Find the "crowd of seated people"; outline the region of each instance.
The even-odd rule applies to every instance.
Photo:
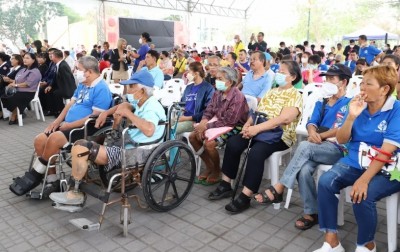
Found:
[[[196,184],[215,187],[207,198],[213,201],[234,196],[231,182],[237,178],[241,154],[251,143],[242,183],[243,189],[225,208],[228,213],[241,213],[254,204],[282,203],[285,188],[293,189],[297,180],[303,205],[303,215],[294,223],[297,229],[306,230],[318,224],[325,233],[325,242],[318,252],[331,251],[344,251],[337,233],[337,194],[343,188],[352,185],[351,197],[358,227],[357,251],[376,251],[374,236],[376,228],[376,201],[400,190],[400,183],[379,172],[400,146],[397,120],[400,103],[396,100],[399,90],[400,47],[382,51],[369,43],[365,35],[359,36],[358,47],[352,39],[344,49],[340,43],[326,54],[323,44],[317,52],[314,45],[308,46],[308,41],[288,48],[283,41],[275,53],[267,45],[262,32],[252,36],[246,51],[239,35],[234,36],[235,44],[221,50],[206,48],[198,55],[199,49],[176,45],[170,52],[150,49],[151,36],[146,32],[141,34],[139,51],[133,50],[126,40],[121,37],[113,51],[107,42],[93,48],[93,56],[82,56],[83,51],[66,54],[56,48],[50,48],[37,55],[30,46],[23,55],[0,55],[0,73],[3,77],[0,84],[2,106],[11,111],[9,124],[15,124],[17,108],[22,113],[28,105],[39,85],[43,108],[58,118],[35,138],[34,145],[37,156],[32,168],[22,178],[15,178],[9,189],[17,195],[22,195],[41,183],[49,158],[67,143],[70,131],[81,126],[90,115],[99,115],[95,125],[101,127],[107,116],[113,116],[117,125],[123,116],[138,128],[128,133],[132,141],[142,143],[158,138],[163,128],[157,124],[159,120],[165,120],[165,113],[161,105],[151,94],[154,87],[163,88],[164,82],[172,78],[183,78],[187,84],[180,100],[185,103],[183,115],[177,123],[177,135],[190,131],[189,142],[206,167],[195,180]],[[121,146],[105,146],[83,140],[80,134],[71,140],[75,143],[72,149],[72,175],[76,186],[71,191],[61,193],[55,170],[49,169],[44,194],[59,203],[83,202],[83,196],[79,191],[79,181],[85,176],[87,159],[103,166],[108,172],[121,163]],[[321,83],[338,91],[331,96],[316,102],[311,118],[306,118],[308,139],[300,142],[278,183],[259,191],[264,171],[264,161],[275,152],[288,149],[296,143],[296,126],[302,117],[304,104],[300,90],[311,83]],[[111,108],[111,94],[100,74],[99,65],[102,70],[111,67],[114,81],[125,85],[126,102]],[[360,145],[375,146],[379,152],[366,167],[359,158]],[[346,90],[351,78],[356,75],[363,75],[359,94],[346,98]],[[316,185],[313,176],[319,164],[333,165],[332,169],[325,173]],[[256,113],[248,107],[248,96],[257,101],[257,110],[267,115],[267,119],[255,121]],[[78,56],[82,57],[73,65],[67,63],[66,58]],[[217,147],[225,147],[222,165]],[[7,88],[17,88],[15,94],[7,96]],[[73,76],[78,81],[78,86],[71,86]],[[72,98],[65,106],[59,102]],[[128,76],[129,65],[133,68],[132,75]],[[74,154],[83,152],[89,155],[78,156]]]

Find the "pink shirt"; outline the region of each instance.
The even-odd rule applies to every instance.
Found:
[[[317,70],[313,70],[313,82],[316,83],[322,83],[323,81],[323,79],[320,75],[319,77],[320,71],[316,69]],[[311,71],[307,70],[306,70],[302,71],[303,84],[304,83],[309,83],[309,72]]]

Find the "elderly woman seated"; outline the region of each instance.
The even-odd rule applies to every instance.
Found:
[[[392,66],[377,66],[363,70],[363,80],[360,86],[360,95],[355,96],[351,101],[344,122],[337,132],[336,137],[339,143],[347,143],[349,154],[338,161],[333,167],[322,175],[318,184],[319,229],[325,232],[325,241],[322,247],[314,252],[326,252],[330,251],[341,252],[345,251],[340,242],[338,237],[337,222],[338,200],[336,196],[344,187],[353,186],[350,194],[353,204],[353,210],[358,228],[357,245],[356,252],[377,251],[375,241],[375,234],[377,226],[377,215],[376,202],[400,190],[397,166],[392,174],[381,171],[391,163],[392,155],[396,154],[400,145],[400,103],[391,95],[398,81],[397,71]]]
[[[125,147],[133,150],[132,146],[136,143],[146,143],[153,142],[162,137],[165,125],[158,125],[159,121],[165,121],[166,117],[164,109],[162,106],[152,95],[154,84],[153,78],[148,71],[144,70],[133,74],[129,80],[119,82],[123,85],[129,85],[127,89],[127,98],[128,102],[123,103],[101,113],[96,121],[96,127],[100,127],[105,124],[107,116],[113,116],[114,120],[113,129],[121,124],[122,118],[127,118],[136,128],[128,130],[130,144]],[[79,185],[86,173],[88,168],[87,161],[89,160],[99,165],[103,165],[106,172],[119,166],[121,162],[121,146],[104,146],[92,141],[78,140],[74,145],[71,151],[72,159],[72,176],[75,181],[75,188],[71,191],[60,193],[51,193],[50,198],[57,203],[74,205],[84,203],[84,197],[83,193],[79,192]],[[132,155],[127,152],[127,164],[132,165],[136,163],[137,159],[137,155]]]
[[[41,79],[41,75],[38,69],[38,65],[35,54],[31,53],[26,53],[23,60],[25,68],[19,71],[14,80],[8,84],[7,88],[16,88],[17,92],[13,96],[9,97],[2,97],[1,100],[5,108],[12,112],[12,115],[10,116],[9,125],[17,124],[17,108],[19,109],[20,113],[22,113],[34,97],[38,85]]]
[[[295,129],[301,113],[302,107],[302,99],[301,94],[292,86],[301,79],[301,74],[299,66],[295,61],[283,61],[278,72],[275,77],[275,82],[280,86],[267,92],[258,106],[258,111],[268,115],[268,119],[263,122],[255,122],[253,117],[249,117],[240,135],[234,136],[228,140],[224,156],[222,169],[223,175],[222,180],[214,192],[209,194],[208,198],[211,200],[217,200],[231,196],[233,191],[231,187],[231,181],[236,178],[240,161],[241,154],[248,146],[250,139],[252,139],[251,148],[249,153],[243,181],[244,188],[238,197],[224,208],[231,213],[239,213],[249,208],[251,196],[258,191],[262,178],[264,170],[264,162],[273,152],[285,150],[294,144],[296,140],[296,136]]]
[[[237,84],[237,73],[234,69],[227,67],[223,67],[218,70],[216,77],[216,89],[211,100],[203,114],[202,120],[195,128],[193,132],[189,135],[189,140],[196,152],[199,153],[206,166],[206,170],[201,174],[197,180],[200,184],[208,185],[218,183],[220,179],[220,160],[219,155],[216,149],[217,141],[221,144],[225,143],[229,137],[238,134],[241,130],[247,119],[249,110],[245,97],[236,86]],[[214,140],[206,139],[206,130],[222,127],[231,127],[230,131],[220,136]]]

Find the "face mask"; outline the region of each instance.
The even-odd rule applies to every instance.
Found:
[[[318,68],[318,64],[309,64],[309,68],[313,70],[316,70]]]
[[[129,103],[133,103],[134,99],[134,98],[133,94],[126,94],[126,98]]]
[[[134,98],[134,94],[140,90],[138,90],[136,91],[132,94],[126,94],[126,97],[128,101],[129,102],[135,107],[137,107],[139,102],[141,99],[142,98],[136,99]]]
[[[194,76],[190,73],[188,73],[187,76],[186,76],[189,82],[189,83],[194,81]]]
[[[86,81],[86,77],[84,75],[84,71],[78,70],[76,72],[76,77],[79,83],[81,83],[85,81]]]
[[[142,42],[142,38],[140,38],[138,42],[140,43],[138,44],[142,44],[143,40]]]
[[[329,57],[329,60],[334,60],[334,57]]]
[[[300,51],[296,51],[296,54],[300,54],[302,52]]]
[[[234,42],[237,43],[240,41],[238,39],[234,39]]]
[[[269,61],[271,65],[274,64],[274,60],[272,59]]]
[[[323,97],[323,98],[327,98],[332,97],[332,96],[337,94],[338,92],[338,86],[335,84],[328,82],[324,82],[320,90],[320,92]]]
[[[304,63],[308,63],[308,58],[301,58],[301,62]]]
[[[353,48],[354,46],[355,45],[350,45],[350,48]]]
[[[388,47],[384,47],[384,51],[387,51],[389,48]]]
[[[286,75],[278,72],[278,73],[275,74],[275,82],[279,85],[277,86],[282,87],[286,85]]]
[[[203,63],[204,61],[204,65],[208,65],[208,60],[206,59],[204,59]]]
[[[220,91],[226,91],[227,89],[227,88],[225,84],[225,82],[218,80],[215,81],[216,85],[216,89]]]

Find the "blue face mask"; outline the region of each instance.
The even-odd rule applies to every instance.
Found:
[[[134,94],[138,91],[134,92],[133,94],[126,94],[126,98],[129,103],[130,103],[135,107],[137,107],[139,102],[141,99],[142,98],[136,99],[134,98]]]
[[[220,91],[226,91],[227,89],[227,88],[225,84],[225,82],[218,80],[215,81],[216,85],[216,89]]]
[[[278,72],[278,73],[275,74],[275,82],[279,85],[277,86],[282,87],[286,85],[287,84],[286,81],[286,75],[283,74]]]

